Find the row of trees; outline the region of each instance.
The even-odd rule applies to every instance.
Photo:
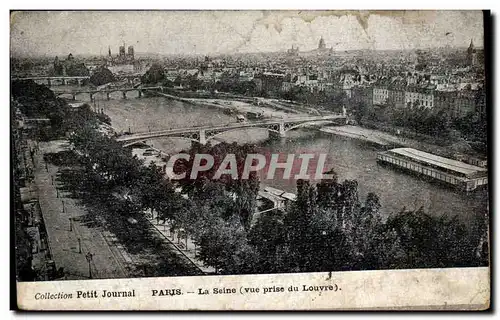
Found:
[[[408,128],[416,132],[428,135],[446,137],[450,136],[452,128],[449,117],[445,113],[444,111],[440,111],[436,112],[423,106],[417,105],[411,105],[406,108],[395,109],[390,116],[390,122],[396,126]]]
[[[323,182],[315,186],[306,181],[298,181],[297,201],[283,211],[264,214],[246,231],[240,220],[222,210],[228,200],[222,201],[215,190],[213,201],[192,201],[187,227],[200,247],[200,258],[208,264],[216,267],[218,271],[225,274],[356,270],[396,268],[416,268],[474,266],[486,265],[488,256],[485,238],[485,225],[480,222],[470,231],[456,219],[437,218],[425,214],[422,209],[415,211],[403,210],[383,222],[378,197],[370,193],[363,204],[358,200],[356,181],[346,181],[342,183],[332,180]],[[211,188],[217,188],[217,183],[210,182]]]
[[[347,104],[347,96],[343,90],[330,91],[319,91],[311,92],[307,87],[299,86],[293,86],[289,91],[283,92],[280,95],[281,98],[311,105],[323,105],[330,108],[334,111],[340,111],[343,105]]]
[[[482,144],[478,147],[486,154],[487,150],[486,150],[488,131],[487,124],[487,120],[482,117],[477,113],[471,113],[465,117],[453,120],[452,123],[453,128],[460,131],[468,141],[476,141]]]
[[[22,114],[29,118],[45,118],[49,119],[50,130],[46,130],[43,127],[38,134],[40,139],[45,140],[63,135],[66,131],[65,121],[70,111],[70,108],[64,100],[56,97],[54,93],[48,88],[46,86],[38,84],[30,80],[28,81],[14,81],[11,85],[11,97],[18,102],[19,108]]]
[[[409,103],[405,108],[398,108],[389,105],[385,108],[375,108],[362,102],[356,102],[350,108],[355,115],[357,121],[361,123],[372,122],[383,124],[395,127],[405,128],[419,134],[436,137],[451,142],[455,142],[462,138],[468,141],[475,150],[481,153],[486,153],[487,135],[487,121],[477,112],[473,112],[462,118],[451,118],[444,110],[434,110],[423,106],[417,103],[413,104]]]

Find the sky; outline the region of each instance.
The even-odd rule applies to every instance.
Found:
[[[294,45],[305,51],[316,48],[321,37],[325,40],[326,46],[338,50],[374,49],[379,50],[426,48],[449,46],[454,47],[467,47],[472,38],[476,47],[483,47],[483,29],[482,12],[478,11],[306,11],[107,11],[27,11],[11,13],[11,54],[16,55],[65,55],[69,53],[87,55],[106,55],[110,45],[113,55],[117,53],[120,44],[133,45],[136,52],[163,54],[209,54],[283,51]]]

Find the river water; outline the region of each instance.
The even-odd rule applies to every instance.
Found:
[[[288,132],[288,138],[280,140],[268,139],[267,130],[259,128],[228,132],[220,135],[217,139],[229,142],[254,143],[267,152],[289,154],[312,153],[316,154],[327,153],[327,169],[332,168],[337,172],[340,180],[353,179],[358,180],[360,200],[363,202],[368,192],[373,192],[379,195],[383,212],[387,215],[398,212],[404,207],[408,209],[417,209],[423,205],[426,212],[432,215],[457,216],[466,223],[472,222],[473,218],[483,215],[487,205],[487,196],[485,190],[467,195],[408,174],[378,165],[376,161],[376,153],[381,150],[376,146],[352,139],[313,131],[305,129]],[[98,99],[96,103],[111,117],[113,126],[118,130],[130,130],[134,132],[206,125],[218,125],[236,122],[234,116],[225,115],[220,110],[191,105],[159,97],[122,100],[119,91],[108,101]],[[147,142],[154,147],[169,153],[177,152],[190,147],[190,141],[176,138],[161,138]],[[276,179],[268,180],[263,176],[262,183],[291,192],[295,192],[295,180]]]

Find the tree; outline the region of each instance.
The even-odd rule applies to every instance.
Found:
[[[99,69],[94,72],[90,78],[90,82],[94,85],[96,86],[100,86],[108,83],[116,81],[115,77],[111,71],[105,67],[100,67]]]
[[[196,239],[197,243],[200,248],[197,256],[206,264],[215,268],[217,273],[230,273],[230,270],[235,270],[235,265],[234,256],[246,242],[245,232],[238,219],[225,220],[221,218],[214,217],[213,219],[204,219]]]
[[[416,211],[404,211],[395,216],[389,218],[385,226],[385,232],[391,232],[398,240],[398,245],[403,253],[400,258],[395,261],[390,259],[386,263],[390,266],[395,266],[398,268],[436,268],[448,266],[467,266],[474,265],[474,252],[477,242],[472,241],[463,224],[460,224],[456,218],[449,219],[442,217],[433,217],[423,212],[422,208]]]
[[[344,230],[339,227],[328,211],[321,210],[311,217],[307,245],[305,264],[302,268],[303,271],[325,271],[352,270],[353,264],[353,260],[352,256],[354,252],[352,249],[352,244]]]
[[[69,140],[74,150],[77,151],[83,164],[94,179],[101,184],[108,190],[118,187],[124,187],[129,188],[135,185],[140,175],[140,167],[143,163],[136,157],[132,157],[130,149],[123,148],[122,144],[115,140],[97,131],[91,126],[84,126],[74,131],[70,136]]]
[[[66,67],[66,72],[67,76],[88,76],[90,73],[84,63],[72,61],[70,63],[67,59],[67,61],[65,61]]]
[[[202,85],[202,81],[195,76],[189,76],[188,79],[188,85],[190,89],[191,90],[195,91],[200,89]]]
[[[142,205],[143,209],[160,212],[165,217],[166,215],[170,216],[169,211],[165,209],[169,207],[168,200],[173,200],[176,196],[172,185],[169,180],[166,180],[161,169],[152,162],[146,167],[140,167],[139,172],[139,178],[136,184],[133,186],[134,192],[139,198]]]
[[[325,173],[333,176],[333,179],[324,179],[317,184],[318,202],[319,205],[324,208],[335,208],[338,195],[338,189],[339,191],[338,182],[338,176],[336,172],[332,169]]]
[[[283,215],[279,210],[276,214],[268,212],[261,215],[248,234],[248,244],[255,248],[257,255],[257,263],[254,272],[259,273],[271,273],[284,271],[284,260],[285,258],[283,254],[285,242],[285,230],[283,220]]]
[[[194,145],[188,152],[190,155],[190,161],[177,161],[174,172],[186,172],[186,177],[179,182],[185,192],[191,197],[201,198],[210,201],[215,198],[213,193],[216,189],[218,193],[226,193],[228,199],[232,199],[229,206],[234,214],[238,216],[245,229],[248,230],[250,221],[256,205],[256,199],[259,189],[259,181],[256,173],[253,171],[247,179],[243,179],[243,172],[246,155],[250,153],[257,153],[255,146],[249,145],[240,146],[235,143],[230,144],[226,143],[221,143],[214,146],[209,145],[204,146],[200,145]],[[214,166],[209,170],[199,173],[195,179],[190,178],[195,156],[197,154],[210,154],[214,159]],[[237,175],[237,180],[229,174],[222,174],[219,179],[214,179],[215,174],[228,155],[233,155],[236,163]],[[218,183],[218,188],[211,184]]]
[[[378,257],[373,254],[377,251],[373,249],[379,245],[379,237],[383,223],[380,211],[381,207],[379,197],[374,193],[369,193],[365,201],[364,205],[356,216],[354,217],[352,233],[353,245],[353,252],[356,259],[354,265],[359,269],[375,269],[379,266]]]
[[[15,229],[15,244],[16,266],[16,276],[18,281],[34,281],[36,276],[32,267],[32,247],[29,235],[28,234],[22,224],[18,219],[18,214],[16,214]]]
[[[165,79],[163,67],[159,64],[155,63],[151,65],[150,69],[146,71],[146,72],[141,78],[141,82],[144,84],[155,84],[161,82]]]
[[[308,243],[310,234],[309,225],[311,217],[318,210],[316,199],[311,197],[316,195],[315,188],[306,180],[297,180],[297,196],[296,200],[288,209],[284,220],[286,236],[288,248],[288,267],[295,271],[303,270],[308,263],[308,253],[309,247]]]
[[[97,128],[100,124],[100,120],[96,113],[92,112],[92,108],[89,104],[85,103],[79,107],[72,110],[71,116],[64,120],[67,122],[65,124],[68,130],[72,131],[77,130],[86,126],[93,128]]]

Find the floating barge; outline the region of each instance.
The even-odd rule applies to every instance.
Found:
[[[458,188],[467,192],[475,190],[481,186],[486,186],[488,183],[488,173],[486,168],[481,167],[446,158],[411,148],[397,148],[382,152],[377,153],[377,161],[381,163],[388,164],[404,170],[419,174]]]

